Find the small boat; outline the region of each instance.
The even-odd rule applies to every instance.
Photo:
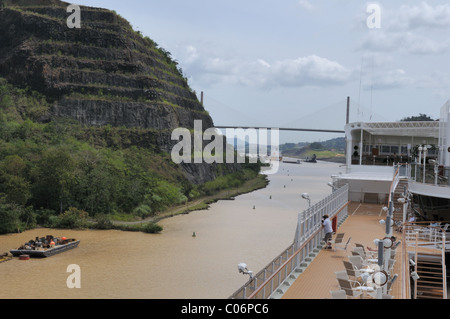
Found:
[[[64,237],[58,238],[49,235],[44,238],[37,238],[26,243],[17,249],[10,250],[10,253],[15,257],[19,257],[25,255],[32,257],[40,258],[52,256],[59,253],[75,248],[80,244],[80,240],[72,239],[68,239]]]
[[[284,158],[283,161],[283,163],[297,164],[301,164],[301,163],[300,159]]]
[[[304,162],[313,163],[317,163],[316,156],[317,155],[313,154],[312,158],[307,157],[305,161],[304,159]]]

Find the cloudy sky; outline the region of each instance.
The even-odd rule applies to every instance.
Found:
[[[444,1],[387,0],[376,2],[367,2],[358,0],[167,0],[77,0],[77,4],[108,8],[114,10],[129,21],[135,28],[170,52],[198,95],[203,91],[205,107],[210,113],[216,125],[225,126],[229,125],[342,129],[345,123],[346,97],[351,97],[351,121],[395,121],[404,117],[424,113],[438,119],[440,107],[450,98],[450,36],[450,5]],[[282,142],[318,141],[343,135],[311,133],[282,133]]]

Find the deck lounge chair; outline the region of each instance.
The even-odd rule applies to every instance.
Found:
[[[332,246],[338,244],[342,244],[343,242],[343,240],[345,233],[340,233],[336,234],[335,238],[330,240],[328,240],[327,244],[329,245],[327,246]]]
[[[345,244],[343,243],[335,243],[334,247],[334,251],[336,251],[338,249],[346,251],[349,244],[351,240],[351,237],[349,237],[349,238]]]
[[[368,258],[376,258],[378,254],[378,249],[369,249],[369,246],[367,250],[365,249],[364,245],[363,245],[359,243],[355,243],[355,247],[359,247],[362,251],[364,255]]]
[[[363,292],[355,289],[356,288],[361,286],[360,282],[354,281],[341,279],[337,279],[339,284],[340,289],[345,291],[347,296],[349,297],[356,298],[361,296]]]
[[[358,278],[361,278],[362,272],[354,266],[351,262],[347,261],[343,261],[345,269],[346,272],[348,277],[353,279],[354,280],[358,280]]]
[[[359,247],[354,247],[352,251],[352,255],[355,256],[360,256],[364,259],[368,258],[367,257],[367,256],[363,248]]]
[[[362,257],[358,255],[359,256],[348,256],[349,261],[358,269],[360,269],[364,267],[370,265],[364,261]]]
[[[339,271],[335,272],[336,275],[336,279],[350,280],[349,276],[348,275],[346,270],[342,270],[344,271]]]

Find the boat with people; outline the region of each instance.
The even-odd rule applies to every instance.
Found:
[[[51,235],[47,235],[46,237],[36,237],[35,240],[31,240],[27,242],[23,245],[16,249],[10,250],[10,252],[14,257],[18,257],[26,255],[30,257],[42,258],[52,256],[59,253],[78,247],[80,240],[72,239],[74,238],[69,239],[65,237],[55,237]]]

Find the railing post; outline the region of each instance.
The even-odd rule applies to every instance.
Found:
[[[446,265],[445,261],[446,239],[446,234],[444,230],[442,233],[442,263],[443,281],[443,295],[446,300],[447,297],[447,292]]]

